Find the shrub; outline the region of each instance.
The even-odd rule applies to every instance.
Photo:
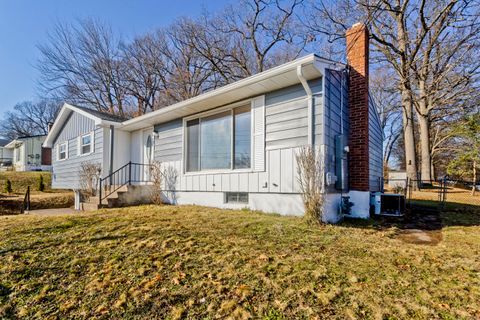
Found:
[[[163,171],[162,173],[161,163],[157,161],[153,161],[153,162],[150,167],[150,179],[153,183],[153,187],[151,195],[151,200],[154,204],[158,204],[156,205],[162,204],[162,200],[161,195],[162,193],[161,186],[163,179]]]
[[[12,193],[13,191],[11,182],[8,178],[5,182],[4,191],[6,193]]]
[[[304,218],[310,223],[317,224],[322,222],[323,214],[323,208],[325,195],[324,184],[324,172],[323,159],[319,150],[309,146],[303,146],[296,155],[298,180],[305,209],[305,213]]]
[[[97,190],[100,177],[101,169],[101,165],[98,163],[91,163],[93,162],[82,162],[80,166],[79,173],[80,185],[82,196],[92,196],[96,195]]]
[[[395,185],[393,189],[394,193],[399,194],[405,194],[405,190],[406,191],[404,187],[400,185]]]
[[[43,192],[45,190],[45,186],[44,182],[43,175],[39,175],[38,180],[37,190],[41,192]]]

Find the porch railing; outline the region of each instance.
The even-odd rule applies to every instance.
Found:
[[[20,213],[22,214],[26,212],[24,211],[29,211],[30,209],[30,186],[28,186],[23,200],[20,209]]]
[[[113,172],[107,176],[99,179],[99,187],[98,191],[99,203],[101,204],[103,200],[121,188],[126,185],[130,185],[133,183],[151,182],[150,176],[150,172],[151,164],[146,164],[129,162]]]

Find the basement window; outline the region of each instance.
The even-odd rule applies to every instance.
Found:
[[[225,195],[225,202],[228,203],[233,203],[248,204],[248,193],[244,192],[226,192]]]

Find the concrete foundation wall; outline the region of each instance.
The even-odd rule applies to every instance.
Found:
[[[119,193],[119,197],[116,201],[116,205],[120,206],[124,206],[142,204],[148,204],[152,203],[152,195],[154,187],[150,185],[132,185],[128,187],[128,192],[123,193]]]

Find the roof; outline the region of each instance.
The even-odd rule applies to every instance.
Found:
[[[63,123],[68,120],[72,112],[76,112],[94,121],[96,125],[101,125],[108,126],[112,125],[117,127],[121,125],[122,121],[126,121],[126,118],[83,107],[76,106],[66,103],[64,103],[53,124],[44,142],[43,147],[52,147],[55,139],[60,132],[63,127]]]
[[[9,149],[14,148],[24,143],[22,142],[25,140],[27,140],[33,138],[46,137],[46,135],[33,135],[29,136],[25,136],[19,137],[13,140],[12,140],[7,144],[4,147]]]
[[[17,138],[16,140],[23,140],[31,138],[40,137],[44,137],[47,135],[43,134],[41,134],[37,135],[23,136]]]
[[[128,118],[104,112],[99,111],[84,107],[76,106],[74,107],[78,109],[88,113],[95,117],[99,118],[103,120],[111,121],[116,122],[122,122],[128,120]]]
[[[55,139],[71,112],[77,112],[94,120],[96,125],[112,125],[122,130],[132,131],[152,126],[172,120],[232,103],[244,100],[293,85],[301,83],[300,76],[306,80],[311,80],[321,77],[326,67],[334,69],[346,67],[343,63],[337,62],[320,57],[315,54],[311,54],[273,68],[205,93],[129,120],[125,120],[120,117],[86,108],[75,106],[65,103],[55,121],[44,143],[44,147],[52,147]]]
[[[176,119],[231,103],[243,100],[282,88],[301,83],[298,73],[298,68],[300,68],[304,78],[308,81],[322,76],[325,68],[343,68],[346,66],[341,63],[322,58],[314,54],[311,54],[281,65],[238,81],[180,102],[123,122],[121,128],[122,130],[131,131],[141,129],[146,127]]]

